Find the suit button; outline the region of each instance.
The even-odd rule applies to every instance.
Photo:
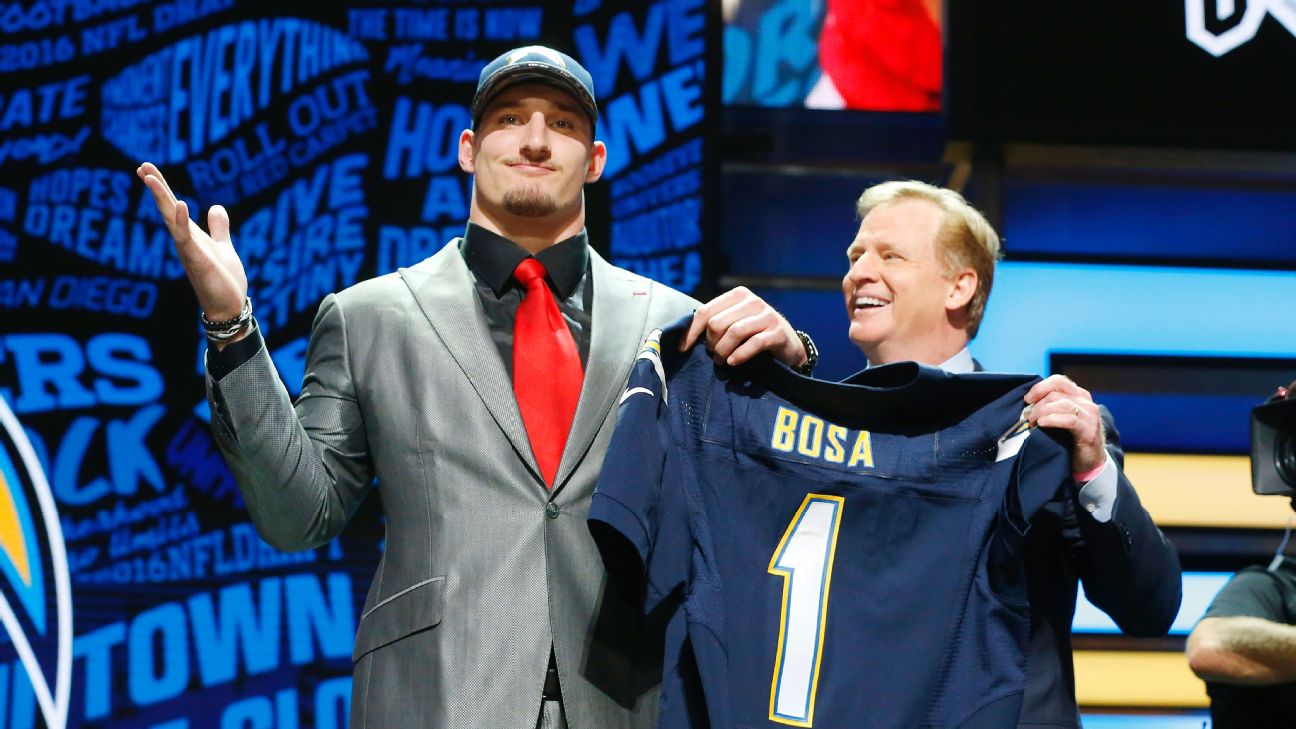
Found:
[[[558,507],[552,502],[548,502],[545,507],[546,516],[550,519],[554,519],[558,518],[560,511]]]

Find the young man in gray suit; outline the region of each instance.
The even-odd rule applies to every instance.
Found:
[[[280,383],[246,303],[246,277],[230,239],[228,214],[218,205],[209,211],[210,237],[190,219],[154,165],[146,163],[137,172],[154,194],[203,311],[209,338],[208,385],[214,432],[262,537],[283,550],[321,546],[341,531],[377,475],[386,519],[386,550],[368,595],[356,637],[351,727],[647,729],[655,723],[659,659],[638,635],[635,613],[610,589],[585,519],[615,417],[614,403],[645,333],[697,307],[696,301],[603,261],[586,243],[583,185],[601,177],[607,150],[593,137],[597,114],[591,77],[574,59],[536,45],[508,52],[484,68],[472,106],[474,127],[460,135],[459,164],[475,180],[466,235],[420,263],[325,297],[314,322],[301,396],[294,406]],[[717,354],[736,363],[766,349],[795,367],[809,359],[801,337],[765,303],[740,289],[701,309],[696,322]]]
[[[1080,726],[1072,663],[1071,629],[1079,581],[1083,581],[1088,598],[1112,617],[1125,633],[1141,636],[1165,635],[1177,613],[1181,598],[1181,573],[1176,550],[1157,528],[1120,468],[1124,457],[1108,411],[1094,402],[1090,393],[1063,375],[1054,375],[1037,384],[1026,395],[1027,417],[1033,425],[1067,430],[1073,438],[1072,467],[1077,488],[1047,504],[1033,522],[1025,545],[1031,617],[1026,686],[1020,728],[1071,728]],[[862,225],[847,251],[850,267],[841,284],[850,323],[848,335],[874,366],[910,359],[958,373],[982,370],[966,348],[980,326],[1000,249],[998,237],[986,219],[957,193],[920,182],[895,180],[868,188],[856,204]]]

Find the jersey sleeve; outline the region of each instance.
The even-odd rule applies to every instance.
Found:
[[[633,366],[619,405],[617,422],[593,496],[588,521],[612,583],[627,599],[642,607],[645,614],[651,612],[684,581],[688,567],[688,528],[671,456],[671,436],[667,382],[661,361],[660,332],[654,332],[645,342]]]
[[[1069,453],[1050,431],[1030,429],[1000,443],[1000,459],[1015,458],[995,529],[995,536],[991,544],[987,573],[992,591],[1002,600],[1024,604],[1027,599],[1026,575],[1024,565],[1025,540],[1034,518],[1045,504],[1055,498],[1071,479]]]

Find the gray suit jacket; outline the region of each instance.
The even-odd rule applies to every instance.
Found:
[[[216,438],[243,492],[250,513],[263,539],[283,550],[320,546],[343,530],[376,475],[386,522],[386,549],[367,597],[357,632],[351,725],[355,729],[422,727],[532,728],[538,716],[551,643],[556,653],[566,711],[572,729],[650,728],[655,722],[661,651],[638,631],[636,613],[609,587],[586,521],[590,499],[614,423],[617,400],[642,338],[652,328],[689,311],[697,303],[682,294],[610,265],[592,252],[593,318],[589,358],[577,412],[552,492],[542,483],[504,366],[488,332],[469,272],[454,241],[423,262],[324,298],[315,319],[302,394],[293,406],[264,349],[209,388]]]

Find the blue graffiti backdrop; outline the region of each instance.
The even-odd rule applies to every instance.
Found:
[[[349,707],[352,638],[364,595],[383,546],[375,492],[341,539],[317,550],[285,555],[259,540],[208,431],[197,306],[150,196],[132,173],[139,161],[155,161],[195,212],[219,203],[228,207],[260,322],[290,392],[300,387],[307,332],[324,294],[418,261],[463,231],[471,184],[457,166],[457,141],[480,68],[507,48],[538,42],[570,51],[593,72],[601,105],[599,135],[611,148],[606,180],[589,189],[591,239],[616,262],[689,292],[703,285],[707,100],[709,11],[702,0],[577,0],[571,6],[522,0],[334,4],[188,0],[166,2],[53,0],[0,6],[0,425],[0,727],[344,727]]]

